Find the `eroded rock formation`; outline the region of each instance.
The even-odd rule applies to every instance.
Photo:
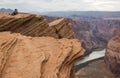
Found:
[[[81,17],[78,17],[74,18],[67,18],[67,20],[71,23],[72,23],[75,34],[75,37],[79,39],[82,42],[83,46],[86,50],[88,52],[95,50],[101,50],[105,48],[106,48],[108,42],[114,35],[115,37],[115,31],[119,29],[120,29],[120,19],[104,19],[104,18],[102,19],[98,18],[94,19],[90,18],[89,20],[80,18]],[[45,16],[46,19],[48,19],[46,20],[50,22],[55,20],[56,19],[63,18],[61,17],[55,17]]]
[[[120,74],[120,34],[117,32],[118,35],[111,39],[108,44],[106,53],[105,58],[106,65],[107,65],[112,72],[116,74]],[[119,32],[120,32],[120,31],[119,30]]]
[[[63,18],[55,21],[49,24],[48,24],[44,18],[45,17],[42,17],[30,14],[19,14],[15,16],[11,16],[5,13],[6,14],[0,14],[0,61],[0,78],[74,78],[74,75],[73,66],[76,59],[81,57],[84,53],[84,49],[82,47],[80,42],[76,39],[71,39],[69,38],[74,38],[74,33],[73,33],[71,24],[67,23],[66,19]]]
[[[49,26],[51,27],[55,27],[56,31],[56,32],[59,36],[59,38],[74,38],[74,33],[72,29],[72,24],[67,22],[67,19],[63,18],[56,20],[50,23]]]
[[[51,23],[50,22],[50,26],[49,27],[49,22],[48,24],[46,20],[43,16],[38,16],[31,14],[19,14],[15,16],[12,16],[6,13],[0,13],[0,31],[9,31],[17,33],[20,33],[27,36],[37,37],[46,36],[50,36],[56,38],[70,38],[68,39],[74,38],[74,32],[72,30],[72,26],[70,23],[69,24],[65,18],[63,18],[56,20]]]
[[[79,40],[72,39],[74,40],[62,39],[56,39],[49,37],[30,37],[22,36],[18,34],[12,34],[4,32],[2,33],[0,33],[0,78],[70,78],[71,72],[75,59],[83,55],[84,51],[84,50],[81,46],[81,44],[77,41]]]

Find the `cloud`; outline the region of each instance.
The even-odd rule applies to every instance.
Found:
[[[96,11],[120,11],[120,6],[119,8],[120,2],[120,0],[0,0],[1,4],[0,2],[0,8],[13,8],[11,9],[17,8],[22,11],[28,12],[33,11],[41,11],[39,12],[43,11],[41,12],[46,11],[72,11],[70,10],[75,11],[89,11],[87,10]]]

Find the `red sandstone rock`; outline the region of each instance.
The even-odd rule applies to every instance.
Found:
[[[114,74],[120,74],[120,35],[118,35],[114,37],[109,41],[106,52],[105,59],[106,64],[109,68]]]
[[[0,14],[0,61],[0,78],[72,78],[74,77],[74,73],[73,68],[75,60],[79,58],[84,54],[84,50],[82,47],[80,42],[76,39],[71,39],[74,38],[74,34],[72,29],[72,25],[68,23],[66,19],[62,18],[62,19],[55,20],[55,21],[49,24],[46,21],[43,16],[38,16],[31,14],[20,14],[13,16],[8,15],[7,13],[2,13],[4,14]],[[6,32],[6,31],[10,31],[11,32]]]
[[[83,19],[79,17],[74,17],[74,15],[71,19],[71,17],[66,19],[68,20],[68,22],[72,23],[75,34],[75,37],[79,39],[82,42],[83,46],[87,51],[100,50],[106,47],[108,41],[114,36],[115,36],[115,31],[119,29],[120,29],[120,19],[114,18],[116,19],[100,19],[98,18],[94,19],[90,18],[92,19],[86,19],[88,18]],[[60,18],[62,17],[53,17],[45,16],[46,19],[50,22]]]
[[[49,24],[43,16],[38,16],[31,14],[20,14],[13,16],[10,15],[6,13],[0,13],[0,31],[10,31],[14,33],[21,33],[23,35],[35,37],[48,36],[56,38],[70,38],[68,39],[74,38],[74,33],[72,29],[72,25],[68,23],[66,19],[64,18],[59,19],[54,21],[55,22],[50,23],[50,27]]]
[[[29,37],[23,36],[19,34],[12,34],[5,32],[1,32],[0,35],[0,78],[70,78],[73,66],[76,59],[83,55],[84,51],[84,50],[81,46],[81,44],[77,41],[79,40],[74,39],[68,40],[70,39],[56,39],[49,37]]]
[[[61,37],[66,38],[74,38],[74,33],[72,27],[73,27],[72,24],[67,22],[67,19],[63,18],[56,20],[50,23],[49,26],[52,27],[56,27],[54,28],[58,31],[56,32],[59,36],[59,38],[63,38]]]

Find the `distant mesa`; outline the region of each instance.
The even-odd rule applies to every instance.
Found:
[[[0,12],[9,12],[10,13],[14,11],[12,9],[8,9],[2,8],[1,7]]]

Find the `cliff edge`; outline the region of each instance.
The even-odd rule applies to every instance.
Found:
[[[12,16],[7,13],[0,13],[0,29],[1,33],[3,31],[10,31],[14,33],[21,33],[23,35],[35,37],[48,36],[56,38],[67,38],[71,39],[74,38],[74,33],[72,29],[72,24],[68,23],[66,19],[64,18],[59,19],[54,21],[49,24],[43,16],[39,16],[32,14],[20,14],[13,16]]]
[[[49,24],[47,22],[42,16],[38,16],[31,14],[19,14],[15,16],[11,16],[7,14],[0,14],[0,78],[74,78],[74,72],[73,68],[74,62],[84,54],[84,50],[81,45],[81,41],[80,43],[77,39],[72,39],[74,38],[74,34],[72,30],[72,25],[67,22],[65,18],[59,19]]]

